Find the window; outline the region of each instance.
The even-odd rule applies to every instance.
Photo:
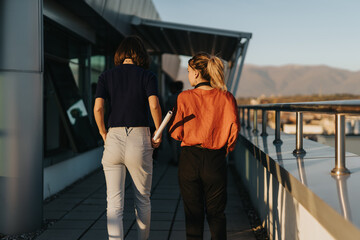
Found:
[[[47,60],[45,66],[45,79],[47,87],[46,102],[46,152],[56,149],[62,149],[70,147],[75,152],[83,152],[97,146],[97,139],[93,128],[90,123],[90,119],[83,100],[81,97],[73,75],[69,65],[65,62],[59,62],[52,60]]]

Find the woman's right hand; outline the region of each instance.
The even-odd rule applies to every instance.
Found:
[[[155,137],[156,131],[156,129],[151,139],[151,144],[153,148],[158,148],[160,146],[162,139],[162,135],[160,135],[160,137],[156,140],[153,139],[154,135]]]
[[[104,142],[104,144],[105,144],[107,133],[108,132],[103,132],[105,133],[100,133],[101,136]]]

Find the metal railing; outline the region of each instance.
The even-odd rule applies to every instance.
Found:
[[[360,115],[360,100],[344,100],[342,101],[325,101],[315,102],[293,103],[264,104],[260,105],[248,105],[238,106],[242,114],[241,121],[241,125],[245,127],[245,109],[247,109],[247,123],[246,125],[247,129],[251,129],[250,120],[250,110],[253,110],[253,133],[258,133],[258,127],[257,111],[262,110],[262,125],[261,136],[266,136],[268,135],[266,131],[267,123],[266,119],[267,115],[267,111],[275,111],[275,138],[273,142],[276,146],[283,143],[280,137],[280,116],[281,112],[296,112],[296,146],[293,152],[294,156],[300,156],[305,154],[306,152],[303,147],[303,112],[312,112],[328,114],[335,114],[335,167],[331,170],[331,174],[337,176],[350,174],[350,171],[346,168],[345,155],[345,114],[349,114]]]

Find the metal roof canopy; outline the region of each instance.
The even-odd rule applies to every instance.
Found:
[[[166,22],[155,20],[144,19],[134,16],[131,21],[131,23],[135,31],[147,44],[154,52],[160,54],[165,53],[192,56],[199,52],[206,52],[219,57],[230,62],[230,73],[228,76],[227,84],[228,88],[231,92],[236,93],[236,91],[240,76],[248,44],[252,36],[251,33],[226,30],[204,27]]]
[[[185,55],[192,56],[196,53],[202,51],[217,55],[218,55],[223,59],[228,61],[231,60],[232,56],[236,49],[239,42],[243,39],[251,39],[251,33],[240,32],[203,27],[166,22],[154,20],[144,19],[137,17],[133,17],[132,22],[131,22],[137,33],[142,36],[144,40],[152,47],[155,52],[163,53],[167,53],[179,55]]]

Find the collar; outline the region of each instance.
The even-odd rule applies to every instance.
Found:
[[[201,82],[199,83],[194,87],[195,89],[201,86],[211,86],[210,82],[206,81],[208,82]]]

